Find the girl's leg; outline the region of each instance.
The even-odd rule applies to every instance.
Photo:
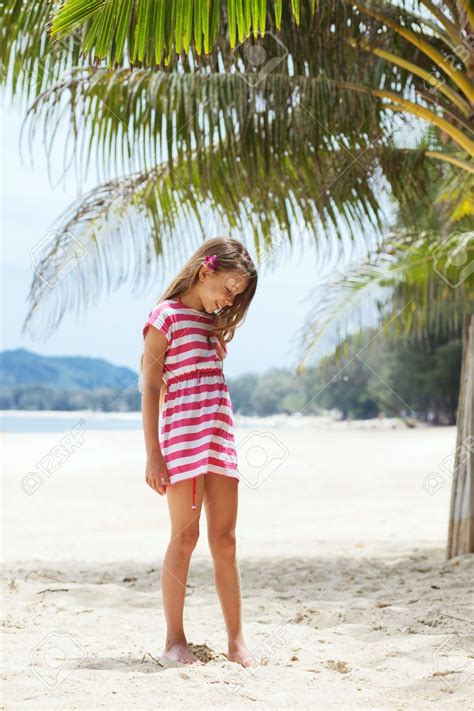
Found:
[[[213,558],[215,583],[227,629],[228,639],[228,658],[247,667],[252,665],[252,659],[244,641],[241,617],[241,598],[240,573],[236,557],[236,540],[235,533],[238,505],[238,481],[230,477],[213,473],[207,473],[204,494],[209,543],[211,554]]]
[[[186,663],[200,662],[188,646],[183,625],[183,614],[186,588],[190,559],[199,537],[199,522],[202,505],[205,474],[196,478],[196,509],[192,510],[191,506],[192,494],[192,480],[187,480],[169,485],[166,492],[171,524],[171,539],[167,549],[162,568],[162,596],[167,628],[166,644],[163,656],[169,659]]]

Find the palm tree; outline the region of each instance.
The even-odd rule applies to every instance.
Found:
[[[89,303],[89,294],[120,285],[127,278],[146,288],[159,264],[172,268],[181,256],[176,248],[168,255],[169,240],[185,225],[190,241],[203,235],[211,213],[231,231],[252,231],[256,257],[281,245],[281,235],[295,244],[303,224],[314,234],[315,244],[350,251],[353,244],[374,247],[384,222],[382,191],[392,194],[402,208],[408,210],[414,193],[426,194],[426,183],[433,164],[438,164],[439,177],[456,182],[463,196],[473,171],[472,100],[472,52],[465,49],[473,18],[468,2],[449,2],[443,11],[428,0],[420,0],[417,13],[410,4],[355,2],[347,1],[272,3],[273,14],[262,1],[136,3],[131,0],[68,0],[52,17],[47,3],[11,0],[5,4],[2,50],[3,77],[12,91],[33,100],[28,116],[31,134],[42,126],[48,141],[53,140],[61,115],[68,119],[75,139],[75,153],[85,173],[93,156],[99,155],[105,182],[74,205],[59,220],[58,232],[37,264],[30,292],[31,307],[24,327],[31,328],[42,312],[46,321],[45,336],[58,325],[66,309]],[[48,285],[58,251],[72,258],[83,248],[88,258],[52,290]],[[420,149],[406,140],[411,118],[432,124],[443,140],[433,140],[431,131]],[[267,54],[263,73],[255,45]]]
[[[311,15],[311,8],[294,3],[293,11],[301,22],[297,32],[285,8],[280,34],[292,65],[283,64],[256,86],[246,83],[236,69],[239,60],[226,50],[225,21],[232,36],[232,19],[222,10],[222,47],[200,68],[171,61],[168,72],[139,69],[94,70],[84,65],[61,74],[60,70],[77,61],[92,22],[114,22],[114,14],[103,16],[104,3],[68,2],[56,17],[76,17],[69,29],[74,28],[86,9],[89,20],[58,46],[44,31],[49,17],[43,3],[29,4],[16,0],[3,25],[14,29],[4,37],[4,65],[9,71],[12,87],[36,98],[29,112],[33,132],[43,118],[48,146],[65,111],[77,137],[76,149],[86,169],[92,155],[101,152],[105,173],[126,175],[108,181],[71,208],[62,220],[50,253],[76,248],[77,237],[89,230],[96,252],[89,251],[90,261],[103,249],[107,261],[107,250],[127,249],[137,220],[148,230],[147,239],[134,246],[137,273],[142,274],[150,260],[150,241],[159,255],[163,252],[164,237],[176,229],[178,213],[193,215],[197,236],[203,229],[205,208],[211,208],[226,220],[230,229],[253,228],[256,253],[270,246],[275,228],[296,237],[301,220],[320,237],[334,232],[341,237],[343,224],[356,240],[368,219],[376,230],[381,227],[380,186],[374,180],[381,172],[398,199],[408,202],[410,192],[418,190],[430,158],[456,164],[469,172],[474,168],[454,140],[461,131],[464,145],[470,146],[469,132],[455,118],[446,148],[412,150],[394,143],[394,129],[387,123],[387,105],[376,92],[409,94],[420,77],[377,52],[367,52],[367,38],[381,23],[342,2],[332,2]],[[83,277],[78,269],[65,287],[51,294],[39,276],[32,285],[32,318],[47,295],[67,306],[84,299]],[[386,33],[382,44],[390,39],[402,48],[405,66],[410,57],[419,63],[419,73],[428,74],[433,65],[428,50],[421,56],[417,43],[393,30]],[[448,91],[458,115],[465,99],[451,86]],[[100,236],[111,226],[121,225],[113,243]],[[64,308],[49,309],[49,326],[54,327]],[[96,294],[104,287],[105,273],[96,267]],[[404,23],[420,22],[412,13],[397,10]],[[127,254],[121,280],[133,265]],[[366,93],[365,89],[378,78],[378,88]],[[43,268],[52,268],[46,254]],[[334,33],[335,20],[343,31]],[[47,43],[54,48],[52,62]],[[442,90],[428,99],[438,100]],[[374,23],[367,34],[366,22]],[[440,24],[440,36],[447,34]],[[433,33],[432,21],[426,27]]]
[[[252,34],[256,38],[269,27],[278,31],[293,60],[298,60],[298,49],[308,49],[308,38],[316,54],[319,71],[324,66],[318,45],[325,51],[332,43],[345,58],[351,58],[347,51],[349,46],[360,52],[366,52],[381,60],[379,77],[370,76],[370,82],[342,83],[345,89],[367,93],[384,101],[385,110],[410,113],[439,127],[471,158],[474,154],[472,135],[474,56],[472,37],[474,26],[474,6],[471,0],[451,0],[441,9],[431,0],[400,1],[334,0],[324,3],[294,0],[284,8],[281,0],[273,1],[273,15],[267,11],[267,2],[248,0],[204,3],[200,0],[164,3],[133,3],[129,0],[98,2],[67,0],[53,16],[52,31],[58,37],[80,28],[86,34],[81,46],[85,53],[93,56],[96,61],[106,60],[109,66],[128,64],[154,68],[171,63],[173,55],[186,54],[192,49],[194,56],[209,53],[213,45],[233,48]],[[384,66],[407,73],[415,94],[413,98],[391,87],[390,78],[382,74]],[[287,41],[296,38],[291,18],[298,26],[297,41]],[[304,57],[309,67],[311,53],[306,51]],[[337,75],[340,80],[342,67],[338,62]],[[413,10],[418,6],[424,13]]]
[[[397,226],[378,249],[366,260],[352,265],[336,278],[318,285],[308,322],[302,330],[301,345],[303,355],[297,371],[303,371],[305,360],[321,340],[329,341],[337,354],[345,348],[346,338],[350,333],[354,341],[354,324],[359,323],[361,331],[368,317],[373,323],[374,310],[377,314],[381,333],[390,326],[392,334],[401,339],[414,339],[427,343],[440,336],[457,337],[464,335],[460,395],[457,417],[458,427],[448,531],[447,558],[472,550],[474,544],[471,501],[474,450],[472,429],[474,329],[472,311],[474,300],[474,257],[473,202],[460,199],[455,209],[445,202],[446,195],[453,195],[453,185],[448,191],[437,180],[432,170],[431,179],[426,191],[432,205],[427,211],[425,201],[415,194],[409,212],[404,207],[398,211]],[[467,196],[472,195],[473,181],[469,175]]]

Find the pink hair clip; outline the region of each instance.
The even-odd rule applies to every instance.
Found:
[[[202,263],[203,266],[207,266],[211,271],[216,271],[218,265],[217,260],[217,255],[213,254],[215,255],[209,255],[205,257]]]

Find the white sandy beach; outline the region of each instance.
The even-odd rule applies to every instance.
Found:
[[[241,476],[237,535],[243,598],[244,634],[258,665],[252,672],[225,660],[225,629],[213,582],[204,511],[201,520],[201,538],[192,557],[185,611],[186,632],[206,666],[172,665],[160,660],[165,630],[160,588],[160,567],[167,543],[169,526],[166,501],[144,483],[145,456],[141,431],[85,431],[82,442],[64,455],[65,443],[60,434],[3,433],[3,667],[4,709],[178,709],[219,707],[233,709],[468,709],[474,680],[472,588],[474,555],[445,561],[450,489],[448,459],[455,446],[455,428],[392,428],[392,423],[331,423],[317,419],[275,418],[269,421],[237,423],[236,436]],[[50,453],[56,463],[50,476],[38,476]]]

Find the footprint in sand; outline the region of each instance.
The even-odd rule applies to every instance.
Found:
[[[287,620],[288,624],[298,624],[306,620],[310,620],[311,616],[306,612],[304,612],[298,611],[294,616],[294,617]]]
[[[345,674],[350,672],[350,668],[346,662],[340,660],[334,661],[336,660],[328,660],[326,664],[327,667],[337,672]]]
[[[224,655],[219,653],[215,653],[207,644],[197,644],[189,643],[189,647],[194,654],[198,657],[201,662],[206,663],[213,661],[227,661],[227,657]]]

